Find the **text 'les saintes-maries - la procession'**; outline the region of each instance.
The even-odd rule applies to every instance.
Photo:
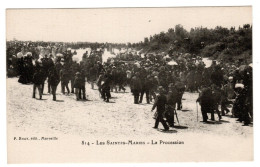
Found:
[[[224,115],[230,115],[244,126],[251,125],[253,121],[252,74],[252,39],[248,37],[252,36],[252,25],[245,24],[244,26],[237,29],[233,27],[229,29],[221,27],[217,27],[214,29],[200,28],[196,28],[188,33],[179,25],[165,33],[156,34],[139,43],[118,44],[112,43],[96,43],[80,42],[76,43],[62,42],[44,42],[22,41],[15,40],[7,41],[7,77],[19,77],[18,83],[32,85],[32,98],[40,99],[47,94],[51,94],[53,101],[59,100],[56,97],[56,91],[59,83],[61,87],[61,91],[64,96],[72,96],[78,101],[89,101],[85,85],[90,84],[92,89],[96,88],[100,95],[100,99],[107,103],[111,102],[111,92],[117,93],[122,92],[133,96],[133,103],[137,105],[144,103],[151,104],[151,111],[157,110],[154,115],[155,123],[153,128],[158,128],[160,122],[163,126],[165,131],[174,126],[178,121],[178,111],[183,108],[182,102],[184,92],[199,93],[197,100],[193,102],[197,104],[197,119],[198,123],[206,123],[209,121],[215,121],[215,114],[219,122]],[[84,50],[80,56],[77,52],[79,49]],[[198,120],[198,114],[202,114],[202,120]],[[131,92],[125,92],[127,87],[130,87]],[[239,42],[232,42],[238,38]],[[200,106],[200,111],[198,111],[198,103]],[[144,102],[143,98],[145,94],[146,98]]]

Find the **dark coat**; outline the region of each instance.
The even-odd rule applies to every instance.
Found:
[[[147,91],[151,90],[152,86],[152,84],[150,82],[149,78],[144,78],[146,79],[142,80],[141,85],[142,85],[142,89],[143,91]]]
[[[82,80],[81,82],[82,79],[80,75],[76,76],[75,77],[74,84],[74,88],[81,88],[81,84]]]
[[[218,70],[214,71],[213,72],[211,75],[211,81],[212,83],[217,85],[217,86],[221,87],[222,84],[224,79],[222,72]]]
[[[132,91],[141,91],[142,89],[142,85],[140,79],[136,77],[133,77],[131,81],[130,86]]]
[[[208,106],[208,107],[212,106],[213,101],[212,96],[212,92],[210,88],[203,88],[200,94],[198,99],[196,100],[199,101],[201,106]]]
[[[50,85],[55,86],[57,86],[58,85],[60,81],[58,72],[57,72],[56,68],[51,68],[49,71],[49,81]]]
[[[164,113],[165,111],[165,106],[167,103],[167,99],[165,95],[158,95],[152,108],[153,111],[157,106],[157,111],[159,116],[160,115]]]
[[[43,83],[45,79],[45,74],[42,69],[35,71],[34,75],[33,76],[33,83],[38,85]]]
[[[172,105],[174,105],[175,106],[177,102],[178,96],[178,92],[176,88],[172,89],[171,89],[167,95],[167,104]]]
[[[101,85],[102,89],[109,90],[110,89],[111,81],[112,83],[112,78],[111,74],[105,74],[104,79],[104,83]]]
[[[70,74],[68,70],[64,69],[63,68],[60,72],[61,82],[65,83],[63,84],[68,84],[70,79]]]

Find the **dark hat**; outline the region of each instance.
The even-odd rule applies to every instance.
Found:
[[[170,88],[176,86],[172,83],[171,83],[167,86]]]

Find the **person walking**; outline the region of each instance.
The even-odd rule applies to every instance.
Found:
[[[139,104],[138,99],[139,101],[139,97],[141,90],[141,82],[139,78],[139,74],[137,72],[136,75],[132,77],[131,83],[130,85],[132,94],[133,92],[134,98],[134,104]]]
[[[81,73],[80,72],[76,72],[75,76],[76,74],[74,81],[74,85],[73,85],[75,89],[76,100],[78,101],[80,99],[79,94],[79,93],[81,86]]]
[[[50,86],[50,90],[51,88],[50,92],[52,93],[53,97],[53,101],[56,101],[56,93],[57,87],[60,81],[59,78],[59,73],[55,67],[52,67],[49,71],[48,79]]]
[[[149,81],[149,77],[151,76],[146,76],[141,84],[142,85],[141,90],[141,94],[140,98],[139,103],[142,103],[143,97],[145,92],[146,96],[146,100],[147,104],[150,104],[150,98],[149,100],[150,96],[149,94],[150,92],[151,83],[150,85]]]
[[[110,70],[108,70],[106,74],[104,76],[104,82],[101,86],[102,92],[102,96],[104,100],[104,101],[109,102],[110,97],[111,99],[110,91],[110,87],[112,79],[112,77],[110,73]]]
[[[162,86],[159,86],[158,91],[159,89],[159,94],[156,99],[151,111],[153,112],[154,109],[157,108],[157,115],[155,123],[154,128],[158,128],[159,123],[162,123],[163,126],[165,131],[168,131],[169,129],[168,124],[167,126],[166,122],[163,117],[165,110],[165,106],[167,102],[167,99],[165,95],[164,94],[164,90]]]
[[[212,92],[210,88],[211,87],[204,86],[206,87],[202,88],[201,92],[196,102],[199,102],[201,106],[201,110],[203,119],[203,122],[207,122],[208,118],[207,113],[213,113],[214,115],[213,111],[212,100],[213,102],[212,96]]]
[[[165,115],[167,122],[168,123],[170,127],[174,127],[174,113],[176,106],[178,94],[178,92],[174,84],[172,83],[170,83],[169,86],[169,91],[167,95],[167,100],[166,111]]]
[[[36,66],[36,68],[35,72],[33,76],[33,94],[32,98],[36,98],[35,93],[36,93],[36,89],[38,89],[39,97],[39,99],[42,99],[42,83],[44,82],[45,78],[45,72],[44,74],[43,69],[40,61],[39,61]]]
[[[65,94],[65,87],[67,90],[68,95],[70,92],[70,90],[68,86],[69,80],[70,80],[69,71],[68,69],[64,67],[60,72],[60,77],[62,88],[62,93]]]

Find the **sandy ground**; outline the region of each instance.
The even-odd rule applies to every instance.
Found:
[[[220,135],[238,137],[252,137],[253,133],[253,126],[241,126],[241,123],[237,123],[235,118],[230,118],[230,115],[224,116],[222,120],[213,122],[207,124],[200,122],[202,120],[200,111],[200,107],[198,104],[199,116],[199,120],[197,123],[197,114],[195,101],[198,96],[198,93],[185,93],[183,97],[183,110],[177,111],[180,125],[175,120],[176,128],[171,128],[169,132],[163,132],[153,129],[154,123],[153,116],[154,112],[151,112],[152,104],[148,104],[144,103],[139,105],[133,104],[133,98],[128,87],[126,93],[112,93],[112,98],[110,103],[103,102],[99,95],[98,91],[90,89],[90,85],[86,82],[86,92],[88,101],[75,101],[75,94],[61,95],[60,85],[58,85],[57,96],[57,101],[52,101],[52,95],[48,94],[45,86],[44,94],[42,100],[38,100],[38,93],[36,99],[32,99],[32,85],[23,85],[17,82],[18,78],[7,78],[7,116],[8,128],[12,128],[16,131],[28,131],[36,133],[62,134],[66,134],[84,137],[89,135],[94,136],[136,136],[146,136],[169,135],[173,133],[181,134],[196,133]],[[162,125],[158,125],[160,129],[163,129]],[[215,115],[216,120],[218,120],[216,113]]]
[[[253,160],[253,126],[244,127],[241,123],[236,122],[234,118],[230,118],[230,115],[224,116],[222,121],[218,121],[207,124],[200,122],[202,119],[199,111],[199,121],[197,121],[196,103],[197,93],[185,93],[183,99],[183,110],[177,111],[180,124],[179,126],[176,120],[176,127],[166,132],[161,131],[163,128],[160,123],[159,130],[153,129],[155,120],[153,118],[154,112],[151,112],[152,104],[133,104],[133,98],[128,87],[126,93],[112,93],[112,98],[110,103],[103,102],[99,95],[98,90],[94,90],[90,89],[90,85],[86,82],[86,92],[88,101],[75,101],[75,94],[62,95],[60,85],[58,85],[57,96],[57,101],[52,101],[52,95],[46,93],[47,89],[44,90],[43,100],[38,100],[39,96],[35,99],[32,98],[32,85],[23,85],[17,82],[19,78],[7,78],[7,121],[8,163],[60,163],[83,162],[143,162],[202,161],[244,161]],[[95,145],[85,146],[81,144],[84,141],[96,144],[97,140],[105,142],[108,140],[113,141],[126,141],[131,140],[139,142],[145,142],[145,145],[123,145],[119,146],[107,145],[101,146]],[[14,137],[39,137],[57,137],[59,140],[45,141],[38,140],[36,141],[31,140],[27,141],[14,140]],[[151,140],[160,141],[182,141],[186,144],[176,145],[166,145],[168,144],[151,145]],[[215,117],[217,121],[217,115]]]

